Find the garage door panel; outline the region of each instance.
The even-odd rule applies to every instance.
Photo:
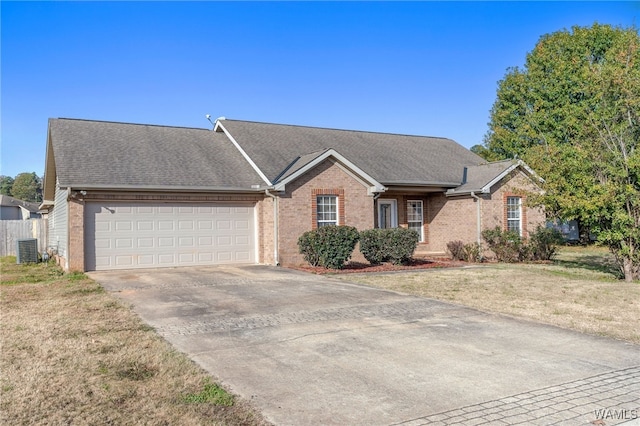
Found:
[[[248,221],[237,220],[236,222],[235,220],[235,225],[234,229],[239,230],[248,230],[250,227],[250,225]]]
[[[115,246],[117,249],[121,249],[132,248],[133,246],[133,239],[131,238],[118,238],[116,239],[115,240]]]
[[[153,255],[138,255],[137,260],[138,258],[138,265],[144,267],[150,267],[154,266],[155,260],[155,256]]]
[[[243,253],[242,252],[238,252],[236,255],[236,259],[235,260],[240,263],[243,263],[250,262],[251,257],[252,258],[251,254],[247,252]]]
[[[198,239],[198,245],[201,247],[208,247],[213,246],[213,237],[211,236],[199,236]]]
[[[248,236],[244,236],[240,235],[242,236],[235,236],[235,245],[240,246],[249,246],[251,242]]]
[[[216,229],[221,230],[229,230],[232,228],[231,225],[231,221],[229,220],[219,220],[217,221],[216,222]]]
[[[145,249],[152,248],[156,247],[156,246],[154,242],[154,238],[138,238],[137,241],[137,247],[140,248]]]
[[[162,237],[158,238],[158,247],[163,248],[174,248],[175,246],[175,238],[171,237]]]
[[[232,261],[233,259],[233,255],[231,252],[225,251],[219,251],[217,257],[218,262],[223,263],[228,263]]]
[[[154,231],[155,227],[154,226],[154,222],[149,220],[150,221],[144,220],[140,220],[136,222],[138,231]]]
[[[158,223],[158,230],[161,231],[174,231],[175,229],[175,222],[170,220],[159,220]]]
[[[122,267],[130,267],[134,265],[133,256],[131,255],[116,255],[115,258],[115,266]]]
[[[85,257],[88,270],[123,269],[166,266],[207,265],[221,263],[255,263],[254,207],[250,205],[179,204],[113,203],[94,203],[85,205]]]

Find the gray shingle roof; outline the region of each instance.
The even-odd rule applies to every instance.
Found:
[[[5,195],[0,195],[0,206],[11,207],[21,207],[33,213],[37,213],[39,210],[39,204],[37,203],[29,202],[17,199],[13,197]]]
[[[444,138],[352,131],[254,122],[224,119],[220,122],[258,167],[272,182],[302,153],[316,153],[330,148],[334,149],[364,171],[383,184],[446,184],[450,186],[459,185],[462,181],[464,167],[479,165],[483,159],[452,140]]]
[[[476,166],[468,167],[467,172],[467,179],[465,183],[454,189],[447,192],[448,195],[467,194],[473,192],[479,192],[491,190],[488,185],[507,172],[513,167],[524,164],[518,160],[504,160],[500,161],[482,164]]]
[[[162,187],[167,188],[251,188],[251,185],[265,183],[225,135],[205,129],[187,128],[69,119],[50,119],[49,124],[50,140],[53,146],[57,177],[62,187],[71,186],[134,188]]]

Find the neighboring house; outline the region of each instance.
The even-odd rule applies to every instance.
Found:
[[[39,207],[38,203],[34,203],[20,200],[6,195],[0,195],[0,220],[23,220],[40,218]]]
[[[478,242],[480,230],[497,226],[516,230],[525,236],[546,220],[542,211],[526,206],[527,193],[540,191],[541,179],[520,160],[485,164],[484,160],[450,139],[317,128],[219,119],[213,130],[68,119],[49,120],[43,206],[49,213],[49,245],[67,270],[91,270],[240,263],[296,265],[304,262],[296,244],[301,233],[325,225],[351,225],[360,230],[401,226],[417,230],[420,237],[418,254],[444,253],[448,241]],[[360,253],[354,253],[355,260],[364,260]]]

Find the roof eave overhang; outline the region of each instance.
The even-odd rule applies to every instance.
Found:
[[[169,186],[147,185],[107,185],[85,184],[75,184],[73,185],[61,185],[61,187],[66,187],[74,191],[115,191],[140,192],[182,192],[197,193],[208,192],[243,193],[261,193],[268,189],[272,189],[272,186],[257,185],[251,188],[243,187],[213,186]]]
[[[54,201],[52,200],[43,200],[39,206],[39,209],[40,211],[45,210],[45,211],[49,209],[54,206]]]
[[[388,191],[433,193],[440,192],[444,192],[453,187],[459,186],[459,183],[443,182],[410,183],[390,182],[385,182],[385,187],[386,185]]]
[[[491,192],[490,187],[485,186],[485,187],[478,189],[468,190],[456,191],[455,188],[451,189],[450,189],[444,194],[448,197],[461,196],[470,196],[473,194],[487,194]]]

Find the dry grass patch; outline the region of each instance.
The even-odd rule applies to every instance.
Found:
[[[455,303],[490,312],[494,312],[524,318],[592,334],[601,335],[640,344],[640,284],[621,281],[616,278],[617,271],[607,251],[603,249],[567,247],[561,250],[557,260],[549,264],[501,264],[483,265],[461,269],[439,269],[422,272],[340,276],[339,278],[378,287]]]
[[[0,366],[0,424],[148,424],[161,425],[180,424],[209,425],[213,424],[258,425],[268,424],[247,403],[239,400],[211,381],[209,375],[182,354],[177,352],[127,308],[83,274],[62,274],[59,268],[48,264],[16,265],[15,258],[2,258],[2,274],[0,290],[0,333],[1,343]]]

